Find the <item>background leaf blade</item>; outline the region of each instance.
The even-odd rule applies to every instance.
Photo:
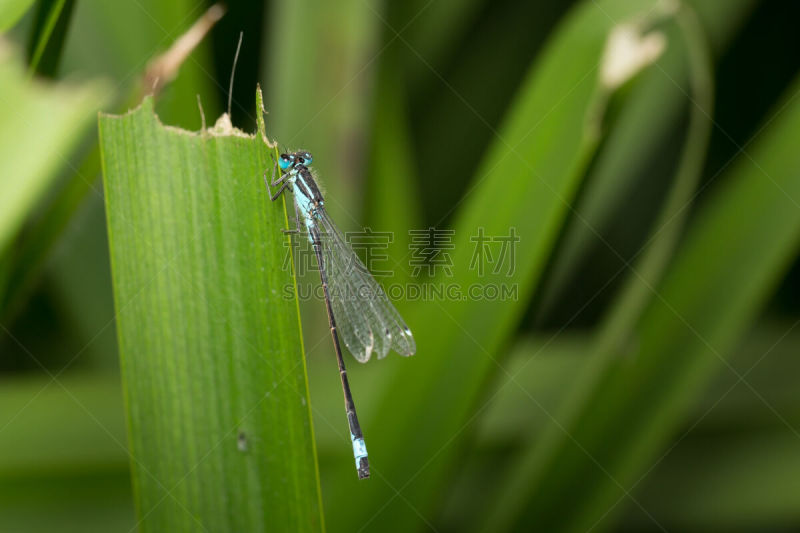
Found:
[[[376,416],[365,424],[365,435],[381,487],[367,490],[357,486],[334,493],[330,511],[346,508],[344,498],[352,499],[350,491],[358,491],[365,503],[349,515],[347,524],[335,523],[341,529],[409,530],[436,500],[436,489],[448,473],[448,461],[457,455],[458,446],[482,410],[473,408],[490,376],[503,369],[503,346],[517,325],[518,315],[534,291],[560,227],[569,210],[570,201],[598,144],[597,129],[589,126],[598,105],[597,67],[610,23],[597,24],[598,8],[588,3],[568,18],[546,48],[541,62],[534,62],[509,112],[509,119],[499,130],[459,208],[453,226],[452,273],[441,272],[431,283],[466,288],[476,286],[517,287],[521,298],[469,299],[448,298],[421,302],[409,324],[417,340],[418,352],[413,358],[395,362],[396,370],[383,392]],[[506,236],[513,227],[520,240],[512,273],[494,271],[491,265],[483,272],[471,265],[476,229],[484,228],[486,235]],[[620,15],[636,13],[640,6],[632,2],[604,2],[605,7]],[[425,277],[412,273],[419,280]]]
[[[558,439],[543,440],[523,454],[505,489],[506,499],[499,498],[494,517],[509,516],[514,505],[523,521],[577,531],[609,521],[619,503],[628,497],[638,482],[637,475],[648,460],[652,461],[678,421],[716,370],[732,369],[727,360],[728,352],[756,314],[787,267],[800,242],[800,189],[791,169],[800,164],[790,147],[800,125],[800,107],[797,81],[772,121],[730,171],[730,178],[700,213],[663,282],[651,288],[655,296],[638,323],[633,346],[600,374],[592,394],[574,418],[558,418]],[[583,503],[580,509],[572,505],[569,523],[554,501],[567,502],[566,493]],[[749,230],[749,221],[759,219],[759,231]],[[609,435],[614,435],[614,446],[609,441]]]

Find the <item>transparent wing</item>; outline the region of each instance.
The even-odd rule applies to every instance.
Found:
[[[347,243],[323,208],[318,213],[318,227],[328,282],[331,303],[338,329],[345,344],[357,360],[365,363],[374,351],[381,359],[392,349],[404,356],[413,355],[417,348],[409,329],[382,289]]]
[[[354,290],[350,285],[346,277],[340,273],[341,269],[338,260],[327,239],[320,230],[320,235],[323,261],[328,283],[328,289],[338,334],[352,354],[361,362],[366,362],[370,357],[375,345],[375,338],[356,303]]]

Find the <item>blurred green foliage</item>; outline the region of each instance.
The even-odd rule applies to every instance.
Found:
[[[508,0],[312,1],[231,2],[227,13],[156,100],[156,111],[166,124],[199,129],[198,94],[210,125],[226,106],[228,81],[239,31],[245,31],[232,99],[233,123],[249,132],[255,128],[252,97],[256,80],[264,87],[270,132],[282,146],[312,150],[331,213],[345,231],[363,227],[394,232],[384,283],[517,285],[514,301],[402,298],[396,303],[418,340],[418,355],[348,367],[372,462],[373,478],[361,484],[355,479],[332,350],[320,301],[301,302],[326,525],[332,531],[403,530],[682,531],[796,529],[800,521],[800,392],[796,386],[800,340],[800,192],[798,188],[800,121],[797,4],[783,0],[593,0],[557,2]],[[96,135],[88,126],[97,111],[124,112],[140,99],[142,75],[151,59],[174,42],[209,6],[207,2],[10,1],[1,8],[0,86],[0,108],[14,110],[27,127],[48,135],[22,136],[7,112],[0,115],[0,207],[0,261],[0,531],[129,531],[136,522],[130,483]],[[609,34],[624,23],[639,37],[656,33],[666,40],[664,52],[613,91],[600,83]],[[414,276],[408,229],[453,228],[452,275]],[[469,268],[478,227],[490,235],[507,235],[512,226],[519,236],[514,274],[479,276]],[[27,79],[25,61],[50,83]],[[313,271],[297,281],[315,283]]]

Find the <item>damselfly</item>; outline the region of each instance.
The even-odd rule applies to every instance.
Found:
[[[299,224],[303,224],[315,253],[319,269],[330,329],[337,358],[357,471],[360,479],[369,477],[369,466],[367,452],[351,393],[337,332],[340,332],[345,344],[356,359],[362,363],[368,361],[373,352],[381,359],[392,349],[405,357],[415,354],[416,346],[411,332],[384,292],[348,244],[325,210],[323,197],[309,168],[312,162],[311,153],[304,151],[282,154],[272,169],[272,177],[269,182],[265,172],[264,179],[273,201],[279,198],[286,188],[291,188],[294,198],[296,228],[287,232],[300,233]],[[281,185],[273,195],[270,188]]]

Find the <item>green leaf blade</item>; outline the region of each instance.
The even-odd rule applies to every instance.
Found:
[[[509,118],[496,134],[497,138],[489,150],[455,216],[452,253],[452,275],[444,271],[431,282],[436,287],[457,287],[464,291],[464,299],[446,296],[421,302],[408,321],[417,341],[418,353],[413,358],[396,362],[396,371],[383,391],[376,418],[364,424],[374,470],[382,483],[366,490],[354,484],[332,495],[331,513],[349,512],[349,516],[332,516],[341,530],[409,531],[419,524],[438,497],[462,442],[469,434],[481,410],[472,410],[491,375],[505,367],[504,343],[508,342],[523,310],[536,287],[587,165],[599,141],[590,121],[599,104],[598,66],[610,23],[594,4],[587,4],[570,16],[544,50],[541,61],[533,63],[516,99],[509,108]],[[488,236],[517,236],[520,240],[515,249],[514,268],[495,271],[495,265],[488,265],[484,273],[474,266],[475,236],[481,227]],[[637,12],[642,7],[632,2],[607,2],[602,5],[619,17]],[[465,292],[475,287],[508,291],[502,298],[470,298]],[[354,493],[361,503],[355,511],[345,505]]]
[[[25,13],[31,6],[34,0],[5,0],[0,6],[0,32],[4,32],[13,26]]]
[[[209,531],[278,529],[309,531],[322,530],[322,515],[305,369],[291,270],[283,267],[286,238],[278,231],[285,225],[285,211],[270,202],[261,176],[268,163],[265,146],[258,137],[198,135],[161,125],[152,112],[152,101],[147,99],[141,108],[123,117],[101,117],[100,125],[112,265],[122,367],[128,413],[135,496],[143,531],[195,531],[200,524]]]
[[[64,84],[53,86],[27,82],[14,49],[0,41],[0,115],[4,117],[0,125],[0,193],[0,253],[4,253],[32,209],[43,197],[56,178],[57,171],[80,140],[91,123],[97,108],[108,100],[107,85],[97,81],[80,84]]]
[[[654,297],[637,324],[631,348],[605,369],[575,415],[559,418],[559,424],[533,448],[523,453],[514,472],[510,475],[493,516],[499,520],[516,512],[523,522],[554,530],[581,531],[594,527],[607,528],[624,502],[633,506],[631,493],[649,464],[659,459],[657,454],[715,372],[735,372],[728,361],[730,351],[762,307],[800,247],[800,187],[793,171],[800,162],[793,143],[800,127],[800,104],[795,97],[800,80],[795,80],[785,104],[735,163],[713,198],[699,212],[663,281],[652,287]]]

